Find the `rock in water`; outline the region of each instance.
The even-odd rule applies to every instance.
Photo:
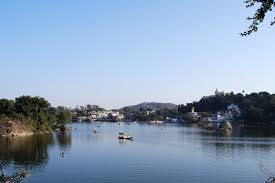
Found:
[[[226,132],[228,132],[232,131],[232,126],[230,122],[227,121],[223,123],[219,126],[219,130]]]

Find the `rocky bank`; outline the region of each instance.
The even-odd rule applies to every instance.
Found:
[[[26,125],[24,122],[17,120],[8,120],[4,121],[1,121],[0,124],[0,136],[23,136],[30,135],[34,134],[34,133],[30,125]]]

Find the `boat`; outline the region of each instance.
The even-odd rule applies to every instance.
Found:
[[[128,135],[127,133],[119,133],[119,134],[118,138],[121,139],[129,140],[133,140],[133,137]]]

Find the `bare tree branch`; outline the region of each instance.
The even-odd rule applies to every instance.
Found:
[[[257,164],[261,172],[265,174],[268,178],[265,183],[275,183],[275,176],[269,171],[271,170],[269,170],[265,167],[261,161],[258,161],[258,164]]]
[[[8,162],[4,160],[1,160],[0,163],[0,183],[19,183],[23,182],[23,181],[29,174],[26,170],[22,170],[18,172],[12,173],[14,174],[7,176],[9,175],[5,175],[5,173],[4,169],[8,164]]]

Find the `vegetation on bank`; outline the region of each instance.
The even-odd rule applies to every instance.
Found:
[[[207,97],[203,97],[200,101],[186,104],[187,105],[179,105],[178,110],[179,114],[184,114],[191,111],[192,107],[196,107],[195,108],[197,112],[205,112],[214,113],[220,111],[225,111],[227,106],[233,103],[239,106],[242,114],[242,119],[246,121],[246,123],[251,124],[269,124],[275,120],[275,94],[270,94],[266,92],[253,93],[245,95],[240,93],[236,94],[232,92],[225,95],[219,95]]]
[[[88,104],[85,106],[78,106],[70,111],[72,111],[72,112],[76,114],[76,116],[89,116],[90,113],[96,111],[96,112],[101,111],[106,111],[105,109],[98,106],[99,105],[94,105]]]
[[[199,102],[188,103],[185,105],[179,105],[174,109],[170,109],[162,108],[158,109],[146,108],[140,108],[134,112],[126,109],[120,111],[125,115],[125,119],[129,121],[156,121],[154,120],[163,121],[168,117],[171,118],[179,118],[191,111],[193,106],[197,112],[215,113],[221,111],[225,111],[227,106],[233,103],[239,106],[242,114],[241,118],[246,121],[247,124],[260,124],[264,125],[275,121],[275,94],[270,94],[266,92],[253,93],[245,95],[241,93],[235,94],[232,92],[227,94],[204,97]],[[80,115],[86,115],[93,111],[100,111],[105,109],[95,105],[88,105],[85,107],[73,109],[72,110],[65,107],[52,107],[48,101],[41,97],[21,96],[14,100],[0,99],[0,122],[10,121],[15,120],[24,122],[26,126],[28,125],[34,131],[50,131],[54,128],[59,127],[65,130],[65,125],[71,121],[74,113]]]
[[[177,109],[161,109],[153,110],[150,108],[147,109],[141,108],[140,107],[139,111],[131,112],[133,113],[128,113],[124,111],[124,114],[127,120],[134,121],[163,121],[168,117],[173,118],[177,118],[178,116],[178,114]]]
[[[4,99],[0,99],[0,122],[5,123],[3,122],[10,121],[19,121],[23,122],[25,126],[29,126],[33,131],[50,131],[54,128],[59,127],[62,129],[65,129],[65,125],[70,122],[73,115],[70,110],[65,107],[60,107],[62,106],[56,108],[51,106],[49,102],[43,98],[40,97],[22,96],[12,100]]]
[[[127,106],[120,109],[119,110],[119,111],[128,112],[126,113],[133,112],[144,111],[146,109],[153,110],[151,111],[156,110],[161,110],[165,109],[164,110],[168,109],[170,110],[174,110],[178,107],[177,106],[176,104],[168,103],[149,102],[145,102],[135,105]]]
[[[254,125],[256,124],[261,125],[266,125],[275,122],[275,94],[270,94],[266,92],[263,92],[247,94],[239,93],[235,94],[232,92],[230,93],[222,94],[218,95],[208,96],[202,98],[198,101],[190,103],[178,105],[177,108],[171,109],[163,108],[139,108],[134,110],[130,110],[126,107],[121,110],[125,117],[129,121],[156,121],[154,120],[162,121],[166,119],[166,117],[173,118],[183,118],[187,113],[191,112],[193,106],[197,112],[202,112],[204,115],[215,114],[218,112],[222,112],[227,110],[227,105],[234,104],[238,105],[241,111],[241,119],[245,121],[249,126],[249,124]]]

